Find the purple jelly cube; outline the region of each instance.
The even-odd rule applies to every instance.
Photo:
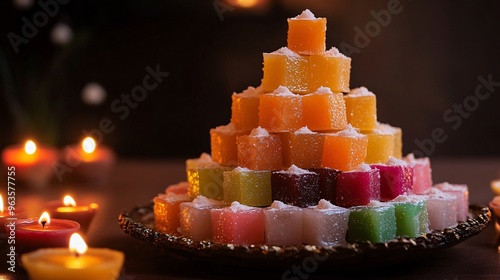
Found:
[[[302,208],[285,204],[279,201],[274,201],[269,208],[264,209],[265,221],[265,226],[266,244],[271,245],[284,246],[301,245],[303,240],[302,233]]]
[[[350,211],[348,209],[336,206],[323,199],[315,206],[303,209],[303,231],[304,243],[319,246],[338,246],[346,243],[345,239],[348,227],[349,215]]]
[[[387,163],[388,164],[375,164],[370,166],[374,169],[378,169],[380,172],[380,183],[381,193],[380,191],[382,201],[387,201],[391,200],[395,198],[399,195],[408,195],[413,194],[413,168],[408,164],[404,161],[391,157]]]
[[[443,192],[451,195],[455,197],[457,208],[457,221],[466,221],[468,216],[469,200],[469,194],[467,185],[462,185],[450,184],[446,182],[434,186]]]
[[[300,207],[306,207],[316,205],[319,200],[319,175],[315,173],[299,168],[293,165],[288,170],[276,171],[272,172],[271,176],[272,200],[278,200],[284,203]]]
[[[342,172],[338,176],[336,196],[336,205],[343,207],[348,207],[366,205],[372,200],[380,200],[380,175],[379,170],[370,168],[367,164],[362,164],[358,170]]]
[[[334,204],[336,204],[336,192],[338,176],[341,172],[341,171],[333,169],[327,168],[314,168],[309,170],[319,175],[319,185],[320,199],[324,199],[329,201]]]
[[[403,159],[413,167],[413,194],[424,194],[431,188],[433,183],[432,180],[432,171],[429,158],[420,158],[416,159],[413,154],[409,154]]]

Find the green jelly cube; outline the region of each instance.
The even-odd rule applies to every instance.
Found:
[[[189,184],[188,191],[188,195],[192,198],[202,195],[206,197],[218,200],[222,200],[223,196],[223,172],[233,169],[232,168],[226,167],[221,166],[215,163],[210,164],[205,164],[193,169],[187,169],[187,175]]]
[[[370,241],[374,243],[381,243],[390,241],[396,237],[396,225],[395,206],[388,204],[372,206],[359,206],[351,208],[351,212],[349,217],[347,238],[349,242],[357,242]]]
[[[395,210],[397,229],[397,236],[416,237],[420,236],[426,233],[428,229],[427,201],[424,196],[412,195],[400,195],[390,202],[395,206]]]
[[[223,201],[229,203],[236,201],[240,202],[242,204],[250,206],[268,206],[272,203],[271,186],[271,171],[256,171],[245,168],[238,167],[230,171],[224,172],[223,193]]]

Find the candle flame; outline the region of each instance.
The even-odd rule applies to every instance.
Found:
[[[235,0],[236,4],[244,8],[248,8],[253,7],[257,5],[259,1],[257,0]]]
[[[87,251],[88,247],[87,245],[81,236],[77,233],[73,233],[70,238],[69,246],[70,252],[74,253],[78,256],[85,253]]]
[[[86,137],[82,142],[82,148],[84,151],[85,152],[91,154],[89,153],[93,153],[96,148],[96,144],[95,140],[91,137]]]
[[[35,153],[37,148],[35,143],[33,142],[35,141],[29,140],[27,141],[26,141],[25,145],[24,149],[25,147],[25,152],[29,155],[33,154]]]
[[[75,201],[71,196],[67,195],[66,195],[63,200],[64,205],[67,206],[74,207],[76,206],[76,202]]]
[[[0,212],[4,212],[4,206],[3,199],[2,195],[0,195]]]
[[[40,217],[38,221],[38,223],[42,225],[42,227],[45,227],[46,224],[50,224],[50,217],[48,213],[49,212],[43,212],[43,213]]]

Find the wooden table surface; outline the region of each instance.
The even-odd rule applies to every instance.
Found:
[[[330,270],[323,268],[305,275],[283,277],[284,270],[270,270],[244,269],[203,262],[170,254],[147,243],[133,238],[122,232],[117,223],[118,214],[124,210],[131,210],[134,206],[148,203],[158,192],[163,192],[166,186],[185,180],[184,161],[167,160],[163,161],[131,160],[120,160],[106,183],[98,184],[75,181],[68,178],[61,183],[54,183],[43,189],[34,189],[18,184],[16,198],[18,205],[24,205],[32,216],[38,216],[46,201],[60,198],[67,193],[71,193],[77,200],[97,202],[101,207],[85,237],[90,247],[105,247],[123,251],[126,256],[125,265],[120,280],[195,279],[355,279],[375,278],[380,279],[440,279],[444,280],[467,279],[500,279],[500,251],[495,245],[499,238],[500,232],[492,223],[480,234],[454,247],[438,251],[427,258],[414,263],[405,263],[397,266],[389,264],[379,267],[363,268],[363,263],[357,270]],[[470,203],[486,205],[494,197],[489,186],[491,180],[500,178],[500,159],[432,159],[434,182],[466,183],[470,187]],[[18,266],[15,274],[8,272],[6,262],[5,243],[2,242],[0,279],[27,279],[27,273]]]

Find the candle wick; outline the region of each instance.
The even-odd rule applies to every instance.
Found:
[[[78,252],[74,252],[75,257],[78,258],[80,257],[80,254]]]
[[[44,229],[46,222],[47,221],[43,221],[41,222],[42,226],[42,229]]]

